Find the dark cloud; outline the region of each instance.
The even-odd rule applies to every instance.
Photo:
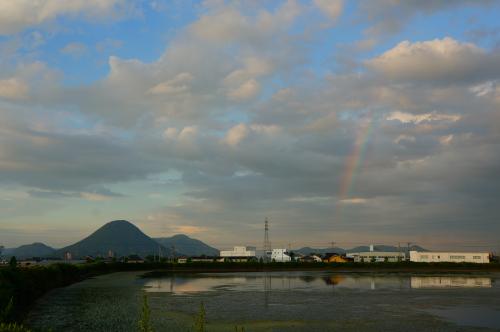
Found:
[[[395,0],[360,0],[359,4],[361,16],[364,21],[368,21],[371,25],[367,31],[370,34],[375,35],[394,34],[401,31],[414,17],[420,14],[430,15],[436,12],[467,6],[488,6],[495,2],[491,0],[457,0],[453,1],[441,0],[407,0],[403,1]]]

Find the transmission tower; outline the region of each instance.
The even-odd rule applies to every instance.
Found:
[[[263,250],[264,248],[264,259],[267,261],[271,260],[270,259],[271,248],[271,244],[269,240],[269,224],[267,216],[265,219],[265,232]]]

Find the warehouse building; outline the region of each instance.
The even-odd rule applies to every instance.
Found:
[[[424,262],[428,263],[439,262],[470,263],[490,263],[489,254],[490,253],[484,252],[428,252],[410,251],[410,262]]]
[[[361,252],[349,253],[345,256],[354,259],[354,262],[363,262],[367,263],[372,262],[398,262],[406,260],[406,254],[403,252],[386,252],[371,251],[367,252]]]
[[[272,261],[277,262],[289,262],[291,261],[291,257],[287,249],[272,249],[271,258]]]
[[[237,261],[241,262],[242,261],[246,261],[252,258],[256,257],[256,249],[255,247],[243,246],[236,246],[231,250],[224,250],[220,251],[220,257],[224,260]]]

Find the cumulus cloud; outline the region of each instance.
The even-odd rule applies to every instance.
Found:
[[[487,6],[495,1],[489,0],[457,0],[453,1],[439,0],[412,0],[406,1],[384,0],[378,0],[374,1],[364,1],[360,2],[360,10],[363,20],[370,22],[371,24],[367,31],[370,34],[374,35],[393,34],[398,32],[416,16],[420,14],[429,15],[438,12],[466,6]]]
[[[326,15],[327,15],[330,19],[335,20],[339,17],[342,12],[343,6],[343,0],[314,0],[314,4]]]
[[[38,98],[38,102],[45,102],[50,99],[57,98],[57,90],[60,77],[60,73],[56,70],[49,68],[44,62],[36,62],[31,62],[21,63],[14,67],[9,66],[1,67],[0,68],[4,70],[0,72],[0,99],[5,99],[21,103],[30,101],[34,97]]]
[[[231,88],[228,92],[227,95],[229,99],[240,101],[246,100],[252,98],[256,96],[260,90],[260,86],[258,82],[254,79],[249,79],[240,85],[235,88]]]
[[[87,47],[85,44],[78,42],[72,42],[63,47],[60,51],[61,53],[74,57],[79,57],[86,53],[87,51]]]
[[[151,88],[148,92],[154,95],[173,95],[189,91],[189,85],[192,81],[194,76],[189,73],[185,72],[177,75],[173,78],[164,82],[158,84]]]
[[[456,121],[460,120],[461,116],[459,115],[442,114],[432,113],[419,114],[415,115],[413,114],[397,111],[392,113],[385,119],[390,120],[395,120],[399,121],[403,123],[410,123],[419,124],[423,122],[444,121],[456,122]]]
[[[21,0],[16,1],[2,0],[0,3],[0,35],[6,35],[19,32],[27,28],[51,21],[59,16],[66,15],[71,15],[75,16],[82,15],[91,19],[113,15],[118,15],[126,9],[127,9],[126,2],[121,0],[77,0],[71,1],[43,0],[39,1]]]
[[[236,146],[237,145],[244,139],[248,136],[249,130],[245,124],[241,123],[231,128],[227,133],[225,137],[225,141],[228,145],[232,146]]]
[[[190,27],[190,32],[201,39],[213,42],[220,43],[234,42],[235,43],[246,43],[254,46],[258,46],[272,42],[268,37],[285,30],[292,23],[300,13],[301,7],[296,0],[285,1],[273,14],[264,10],[260,11],[256,17],[246,16],[236,9],[230,6],[214,6],[209,14],[202,17]]]
[[[28,92],[28,88],[27,84],[23,82],[16,78],[10,78],[8,79],[0,80],[0,98],[13,99],[22,99],[26,98]]]
[[[367,61],[367,66],[378,73],[391,80],[400,81],[420,81],[438,83],[447,83],[476,82],[500,76],[500,53],[496,51],[489,52],[471,43],[463,43],[451,38],[447,38],[413,43],[404,41],[377,57]]]
[[[203,7],[199,17],[170,38],[164,53],[149,61],[109,56],[107,76],[86,85],[64,86],[59,80],[57,71],[40,62],[25,62],[1,71],[0,88],[0,189],[15,187],[33,201],[85,200],[84,204],[119,201],[159,197],[139,211],[130,203],[137,219],[147,225],[166,223],[169,230],[202,231],[205,236],[245,239],[260,238],[263,218],[268,215],[277,229],[273,238],[302,238],[306,231],[312,240],[328,238],[334,221],[336,234],[359,237],[367,229],[372,237],[388,239],[443,232],[458,224],[463,231],[473,231],[479,217],[483,227],[499,230],[492,222],[499,209],[490,203],[498,194],[500,118],[498,110],[500,92],[496,51],[449,38],[412,42],[404,41],[364,62],[364,67],[349,67],[337,72],[332,59],[318,61],[313,44],[328,42],[327,37],[302,32],[300,16],[311,9],[316,18],[318,8],[289,0],[269,9],[243,10],[249,4],[220,2]],[[373,38],[360,43],[359,49],[370,49],[377,41]],[[341,196],[341,183],[349,183],[349,190]],[[334,2],[315,1],[317,6],[333,6]]]

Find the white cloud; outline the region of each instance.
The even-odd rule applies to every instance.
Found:
[[[26,98],[29,90],[27,85],[23,82],[17,78],[10,78],[8,79],[0,80],[0,98],[15,99],[22,99]]]
[[[38,102],[44,102],[57,96],[57,89],[60,76],[60,72],[50,69],[45,63],[39,62],[27,62],[18,64],[15,68],[6,67],[2,67],[7,70],[3,71],[0,65],[0,98],[10,99],[19,103],[28,101],[38,97]]]
[[[29,0],[0,0],[0,35],[6,35],[16,33],[30,27],[38,25],[52,20],[61,15],[83,15],[89,18],[99,18],[111,15],[117,15],[126,8],[126,1],[122,0],[73,0],[69,1],[51,0],[39,0],[35,1]]]
[[[335,20],[339,17],[342,12],[343,6],[343,0],[314,0],[314,4],[326,15],[327,15],[330,19]]]
[[[408,0],[404,1],[396,0],[371,0],[360,2],[360,11],[364,22],[368,22],[370,26],[367,30],[368,33],[373,35],[392,34],[399,32],[408,24],[409,24],[416,15],[430,15],[434,13],[446,10],[451,11],[456,8],[464,6],[486,6],[495,2],[491,0],[455,0],[451,1],[429,0],[420,0],[414,1]]]
[[[149,93],[155,95],[173,95],[183,93],[189,91],[190,87],[189,85],[192,81],[194,77],[190,73],[184,72],[175,76],[174,78],[158,84],[149,90]]]
[[[413,43],[409,41],[404,41],[377,57],[366,62],[367,67],[391,80],[412,81],[423,81],[435,83],[456,83],[474,81],[480,81],[492,76],[500,75],[500,53],[494,51],[489,53],[485,50],[471,43],[463,43],[451,38],[447,38]]]
[[[394,141],[394,143],[398,144],[405,141],[414,143],[416,140],[417,139],[413,136],[407,135],[399,135]]]
[[[87,47],[85,44],[78,42],[71,42],[73,43],[69,43],[61,49],[61,53],[74,57],[79,57],[83,55],[83,54],[87,52]]]
[[[231,128],[227,133],[224,139],[227,144],[231,146],[235,146],[239,144],[243,139],[247,137],[249,133],[249,129],[248,128],[245,124],[241,123]]]
[[[231,6],[215,5],[213,10],[208,14],[202,17],[190,27],[190,32],[195,36],[203,40],[219,43],[228,43],[232,42],[241,43],[246,43],[254,45],[260,45],[263,43],[269,43],[269,36],[285,30],[295,19],[300,14],[301,8],[297,1],[288,0],[273,13],[264,10],[260,11],[254,18],[250,16],[246,16]]]
[[[449,145],[452,141],[455,135],[451,134],[450,135],[442,136],[439,138],[439,142],[443,145]]]
[[[230,88],[227,94],[228,98],[232,100],[240,101],[244,101],[250,99],[254,97],[258,94],[260,90],[260,86],[259,82],[254,79],[250,79],[235,88]]]
[[[172,140],[177,138],[178,134],[178,129],[174,127],[170,127],[166,129],[163,134],[164,138],[167,139]]]
[[[357,205],[358,204],[366,204],[369,200],[365,198],[347,198],[349,199],[345,199],[339,200],[339,203],[346,204],[353,204]]]
[[[398,111],[394,111],[385,119],[390,120],[396,120],[403,123],[410,123],[419,124],[425,122],[442,121],[451,122],[455,122],[461,119],[461,115],[447,114],[439,114],[435,112],[431,113],[417,114],[406,113]]]

